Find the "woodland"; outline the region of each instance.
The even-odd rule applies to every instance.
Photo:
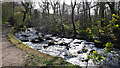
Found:
[[[104,54],[110,53],[119,55],[118,56],[118,65],[120,65],[120,61],[119,63],[120,57],[120,52],[119,52],[116,51],[116,48],[119,51],[120,47],[120,5],[120,1],[118,2],[94,2],[95,1],[87,2],[87,0],[85,0],[82,2],[78,2],[75,0],[74,1],[70,0],[70,4],[68,4],[64,1],[63,0],[62,4],[60,0],[41,0],[41,2],[31,2],[33,1],[25,2],[26,1],[20,2],[3,2],[2,5],[2,25],[4,25],[9,24],[12,29],[13,33],[16,37],[21,40],[19,36],[18,35],[19,32],[23,31],[23,32],[29,29],[28,31],[33,31],[28,28],[34,28],[33,32],[36,30],[35,34],[39,37],[32,39],[31,43],[39,43],[45,39],[50,40],[52,39],[49,37],[46,38],[45,35],[50,34],[52,34],[52,36],[56,36],[60,38],[64,38],[71,39],[76,40],[74,39],[84,40],[88,42],[92,42],[95,47],[100,48],[104,50]],[[94,62],[98,62],[102,60],[106,60],[106,58],[104,58],[104,55],[100,55],[98,50],[91,50],[89,54],[87,56],[87,61],[85,62],[88,62],[88,60],[93,59]],[[67,49],[68,48],[70,48],[66,46],[70,43],[67,43],[63,41],[62,43],[56,44],[54,40],[48,42],[48,47],[52,45],[65,45]],[[85,49],[82,49],[83,53],[89,51],[86,47]],[[22,38],[23,43],[29,40],[27,39],[23,40]],[[42,33],[42,36],[39,36],[39,32]],[[24,37],[28,37],[29,36],[24,35]],[[38,7],[37,9],[35,5],[39,6]],[[21,36],[23,36],[22,33]],[[115,51],[113,51],[114,49],[115,49]],[[80,42],[75,42],[78,43]]]

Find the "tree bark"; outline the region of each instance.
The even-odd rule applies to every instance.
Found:
[[[71,17],[73,26],[74,34],[73,36],[76,37],[76,33],[77,34],[75,25],[74,18],[74,11],[76,4],[76,0],[75,1],[73,6],[72,0],[71,2],[72,12]]]

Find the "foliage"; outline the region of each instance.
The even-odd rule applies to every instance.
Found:
[[[94,50],[96,51],[91,51],[88,56],[88,60],[92,59],[93,61],[93,62],[97,63],[95,62],[100,63],[102,62],[100,61],[106,61],[106,59],[107,58],[103,57],[105,55],[101,56],[103,55],[98,54],[98,51]],[[114,45],[110,42],[108,42],[105,44],[106,46],[104,49],[104,53],[112,52],[111,51]]]
[[[67,65],[72,66],[76,66],[78,65],[74,65],[65,61],[65,60],[59,57],[54,57],[50,56],[53,57],[51,59],[46,57],[42,57],[43,55],[40,56],[36,55],[28,55],[28,60],[25,64],[25,66],[30,66],[28,65],[33,66],[39,66],[39,63],[41,65],[42,63],[42,66],[56,66]],[[78,67],[80,67],[79,65]],[[53,60],[54,60],[54,61],[53,62]]]
[[[2,5],[2,21],[3,23],[9,20],[9,19],[13,13],[12,8],[12,4],[9,2],[3,2]],[[7,15],[7,16],[6,17],[6,15]]]
[[[106,47],[111,48],[114,46],[111,42],[107,42],[109,43],[106,43]]]
[[[94,42],[98,42],[99,40],[102,44],[106,44],[105,43],[118,40],[120,37],[120,35],[118,35],[120,31],[119,24],[117,23],[119,19],[120,19],[118,15],[112,14],[112,19],[109,21],[104,23],[104,26],[101,26],[101,22],[106,20],[107,19],[102,19],[102,21],[98,21],[86,29],[86,30],[90,35],[90,37],[91,35],[93,39],[94,37]]]
[[[89,61],[91,59],[93,59],[93,62],[96,63],[96,62],[100,63],[101,61],[107,59],[102,56],[98,54],[98,51],[92,51],[94,52],[90,52],[88,56]]]
[[[8,22],[4,22],[4,20],[2,24],[5,25],[3,24],[8,24]]]
[[[94,41],[94,42],[99,43],[101,43],[101,41],[95,40]]]
[[[29,66],[29,63],[25,63],[25,66]]]
[[[104,48],[104,52],[107,53],[111,51],[114,45],[115,44],[110,43],[112,42],[108,42],[104,45],[106,45],[106,48]]]

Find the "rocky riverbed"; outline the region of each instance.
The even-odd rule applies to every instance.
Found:
[[[37,31],[33,28],[29,28],[24,31],[21,31],[17,33],[15,33],[15,36],[25,44],[30,47],[44,53],[54,56],[62,57],[62,58],[71,63],[76,65],[85,66],[87,65],[87,61],[85,61],[89,58],[87,57],[90,51],[94,50],[98,51],[98,54],[103,55],[106,59],[107,62],[106,63],[102,61],[102,64],[105,65],[105,64],[113,66],[119,66],[120,64],[120,51],[119,49],[115,49],[115,48],[109,53],[104,54],[104,50],[101,48],[99,48],[95,47],[93,42],[88,42],[84,40],[76,39],[61,38],[57,36],[53,36],[52,34],[43,35],[43,34]],[[96,64],[91,60],[88,61],[88,66],[93,66],[98,65]],[[114,52],[116,53],[113,53]]]

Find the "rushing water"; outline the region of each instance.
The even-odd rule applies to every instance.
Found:
[[[87,64],[86,60],[88,59],[87,57],[89,53],[91,50],[95,50],[98,51],[98,54],[103,55],[104,55],[105,58],[106,56],[106,60],[108,61],[106,64],[114,66],[119,66],[120,64],[120,62],[118,56],[120,56],[120,51],[116,49],[112,50],[115,51],[117,51],[117,53],[113,54],[114,53],[109,53],[105,54],[105,56],[104,54],[104,50],[100,48],[95,47],[93,43],[92,42],[88,42],[84,40],[75,39],[61,38],[57,37],[59,36],[52,36],[52,34],[44,35],[43,37],[42,33],[39,32],[38,35],[35,33],[38,31],[34,30],[36,29],[30,28],[25,31],[26,32],[21,31],[15,34],[15,35],[19,40],[23,41],[23,43],[30,47],[46,54],[50,54],[49,55],[61,57],[67,61],[73,64],[82,66],[86,66]],[[38,42],[33,42],[32,40],[39,37],[37,36],[39,35],[43,40],[41,42],[37,43]],[[93,66],[97,64],[94,64],[92,60],[89,60],[88,62],[88,66]],[[49,46],[49,42],[51,42],[52,40],[52,44],[50,45]],[[37,41],[39,40],[37,39],[36,39]],[[103,61],[102,63],[104,64]]]

